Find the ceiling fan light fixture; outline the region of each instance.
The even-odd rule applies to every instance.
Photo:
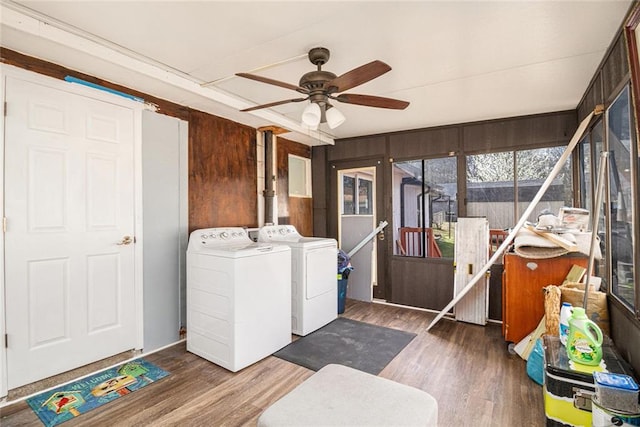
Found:
[[[321,111],[320,107],[317,103],[311,102],[304,110],[302,116],[302,122],[311,128],[318,126],[321,120]]]
[[[341,111],[336,108],[332,106],[328,106],[325,112],[326,121],[328,125],[331,129],[334,129],[340,125],[345,122],[346,118]]]

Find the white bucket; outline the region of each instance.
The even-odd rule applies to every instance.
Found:
[[[640,413],[634,414],[624,414],[604,408],[598,404],[597,400],[594,395],[592,399],[592,427],[601,427],[622,426],[626,427],[631,426],[640,426]]]

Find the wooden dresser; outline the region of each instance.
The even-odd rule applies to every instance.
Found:
[[[518,343],[536,328],[544,315],[544,297],[542,289],[548,285],[561,285],[573,265],[578,265],[586,268],[588,264],[588,257],[584,255],[566,255],[559,257],[544,259],[533,259],[525,258],[513,253],[506,253],[503,260],[504,268],[502,280],[502,331],[506,341]]]

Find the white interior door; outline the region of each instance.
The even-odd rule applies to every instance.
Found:
[[[10,389],[134,348],[136,344],[136,309],[134,283],[134,167],[135,109],[79,95],[65,89],[65,83],[46,84],[7,76],[6,83],[7,114],[5,120],[5,215],[7,219],[5,238],[5,271],[7,351],[7,382]]]

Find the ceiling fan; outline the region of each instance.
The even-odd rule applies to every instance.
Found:
[[[245,78],[293,90],[307,96],[263,104],[241,110],[245,112],[291,103],[309,100],[310,104],[305,109],[302,116],[303,123],[314,130],[321,123],[327,123],[331,129],[335,128],[345,121],[344,115],[332,105],[330,101],[366,106],[391,109],[404,109],[410,104],[408,102],[390,98],[368,95],[341,93],[374,79],[391,70],[390,66],[383,62],[378,60],[373,61],[338,76],[321,68],[329,59],[330,53],[328,49],[321,47],[315,47],[308,52],[309,61],[317,66],[317,70],[306,73],[301,77],[298,86],[254,74],[239,73],[235,75]]]

